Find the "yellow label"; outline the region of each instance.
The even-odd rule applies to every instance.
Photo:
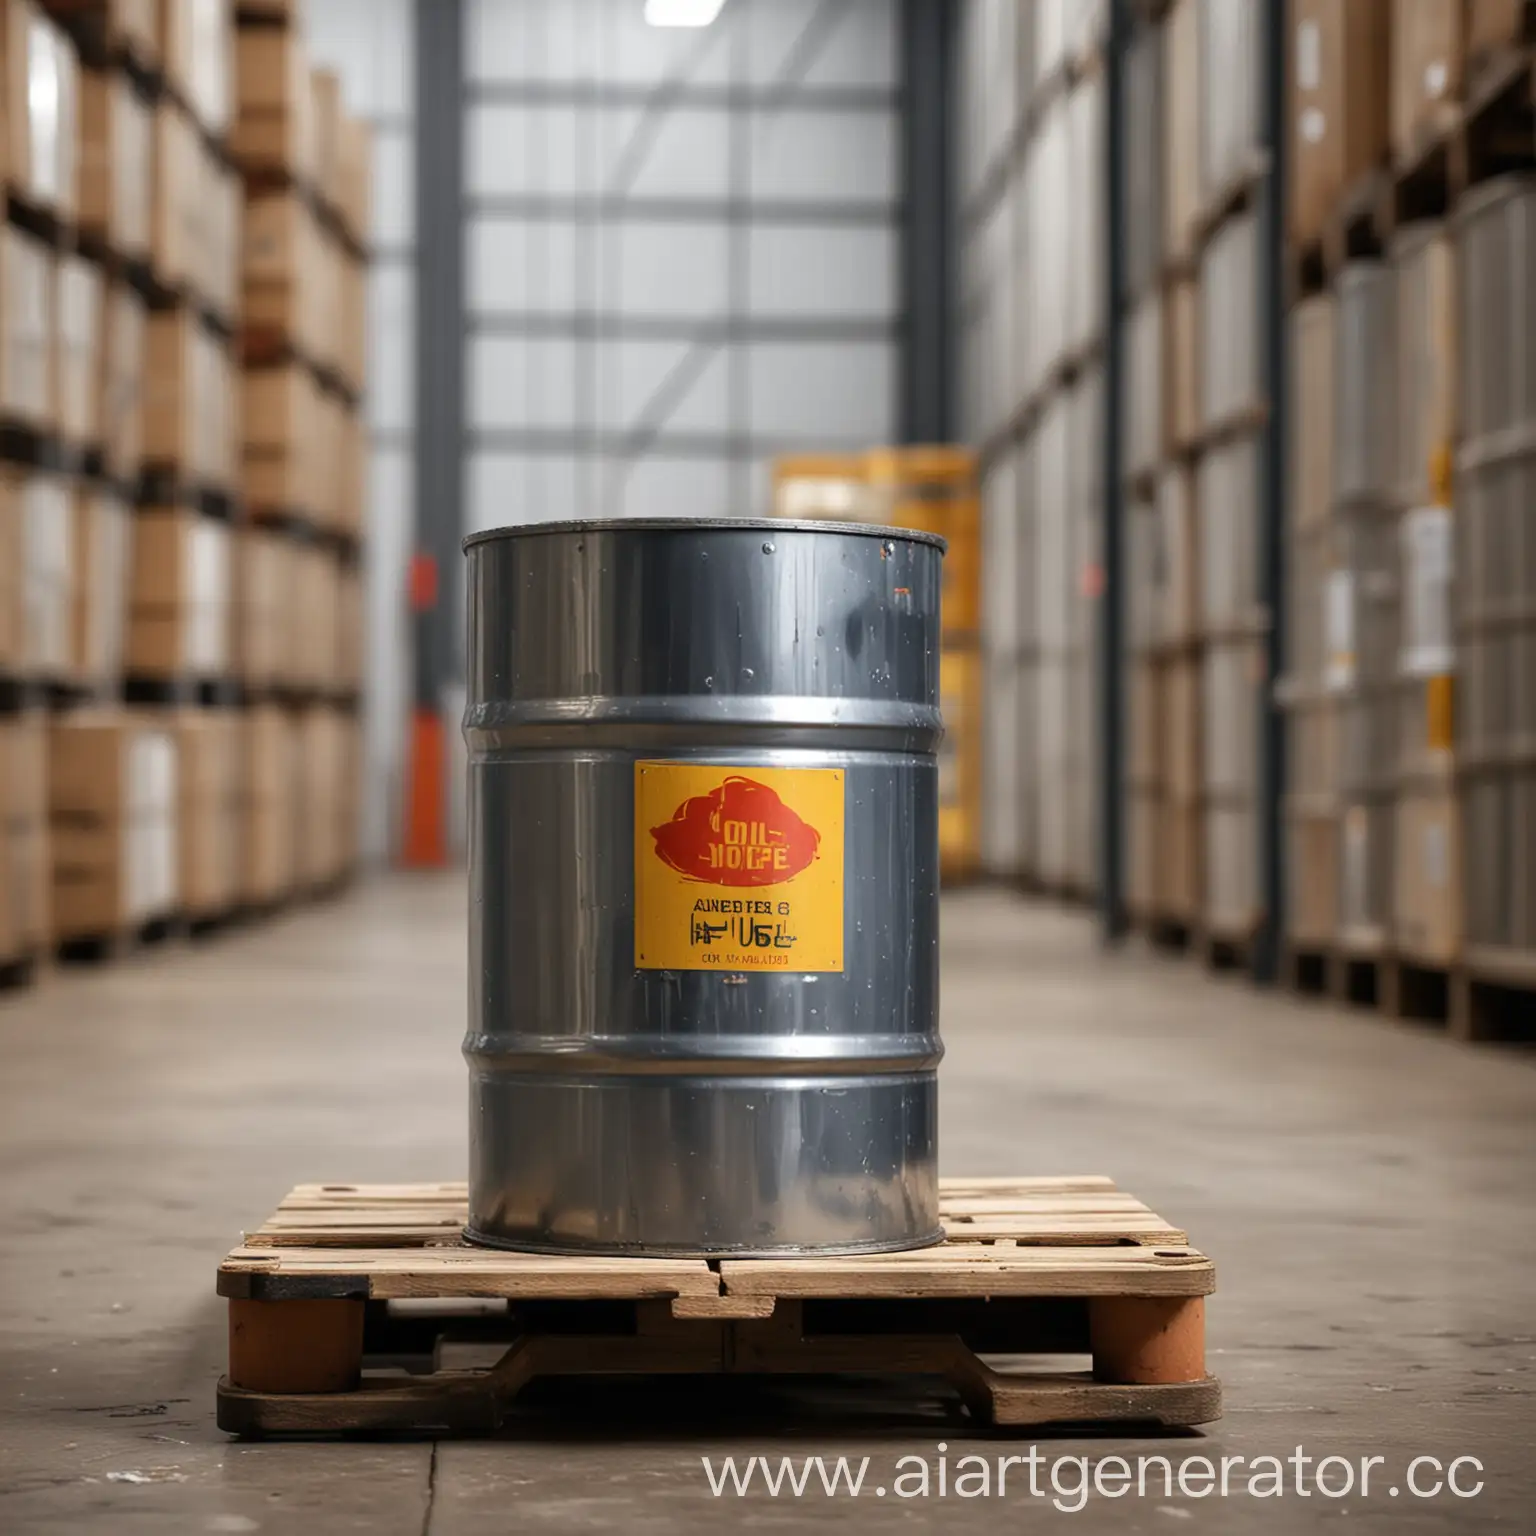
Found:
[[[634,891],[635,965],[640,969],[836,972],[843,971],[844,773],[833,769],[784,769],[646,761],[635,764]]]

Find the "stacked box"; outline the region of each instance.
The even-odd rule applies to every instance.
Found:
[[[78,64],[74,47],[56,23],[31,0],[0,0],[0,101],[4,102],[8,182],[13,194],[69,223],[74,220],[76,203]]]
[[[317,544],[299,543],[291,547],[289,563],[292,585],[288,598],[292,606],[287,617],[286,632],[288,647],[284,677],[293,687],[306,692],[329,691],[334,685],[336,673],[336,617],[340,568],[333,552]]]
[[[1423,965],[1447,967],[1459,952],[1461,903],[1459,843],[1451,730],[1451,704],[1455,663],[1451,608],[1454,533],[1450,478],[1456,435],[1457,346],[1454,244],[1446,225],[1408,225],[1394,240],[1392,251],[1396,305],[1398,400],[1395,434],[1400,610],[1397,769],[1394,845],[1393,939],[1397,952]]]
[[[146,332],[146,360],[142,398],[142,455],[146,464],[171,471],[185,484],[225,491],[236,483],[235,443],[237,411],[230,358],[221,340],[192,309],[180,307],[151,313]]]
[[[132,481],[137,477],[142,457],[144,380],[147,316],[144,300],[124,282],[113,280],[106,288],[100,313],[100,330],[96,352],[96,409],[105,470],[120,481]]]
[[[1391,24],[1391,135],[1393,154],[1400,160],[1410,159],[1428,138],[1444,131],[1453,122],[1456,102],[1460,99],[1464,76],[1466,37],[1465,0],[1394,0]]]
[[[71,672],[72,642],[71,504],[68,482],[58,475],[0,464],[0,525],[8,529],[3,538],[13,560],[12,664],[17,672],[55,682],[67,681]]]
[[[1326,685],[1329,660],[1325,643],[1325,602],[1335,557],[1332,519],[1335,361],[1335,300],[1325,292],[1294,307],[1289,324],[1292,443],[1286,534],[1289,657],[1283,695],[1288,714],[1285,819],[1285,859],[1288,872],[1287,941],[1293,949],[1317,950],[1333,945],[1338,925],[1339,863],[1339,821],[1338,704]]]
[[[178,899],[177,812],[178,772],[176,741],[173,732],[142,717],[118,709],[61,715],[52,722],[49,745],[49,793],[53,935],[59,940],[108,938],[175,911]]]
[[[231,153],[247,172],[285,175],[308,185],[314,182],[317,159],[313,93],[304,38],[298,28],[281,24],[241,25],[236,36],[236,117],[230,139]]]
[[[1392,269],[1380,261],[1349,262],[1337,279],[1333,555],[1325,613],[1328,679],[1339,709],[1340,845],[1339,942],[1351,952],[1369,955],[1381,951],[1390,933],[1393,881],[1392,854],[1397,763],[1399,566],[1396,503],[1397,320]]]
[[[295,719],[297,807],[294,867],[297,885],[311,890],[332,885],[344,875],[354,856],[353,825],[356,821],[355,758],[350,738],[355,730],[353,719],[326,705],[315,705],[299,711]]]
[[[72,605],[70,675],[76,683],[99,695],[114,691],[125,668],[128,584],[131,562],[133,511],[116,494],[100,486],[82,482],[74,487],[71,562]]]
[[[292,545],[285,534],[257,525],[247,525],[237,530],[235,560],[234,662],[236,675],[248,691],[261,694],[287,682],[288,620],[293,591],[290,572]]]
[[[355,695],[362,687],[364,634],[363,623],[363,586],[357,566],[342,566],[338,572],[338,579],[334,647],[335,663],[333,683],[337,691],[345,695]]]
[[[243,712],[240,718],[242,779],[240,793],[242,869],[241,896],[247,904],[264,905],[283,900],[293,891],[296,882],[294,828],[296,819],[295,732],[288,712],[275,705],[259,705]]]
[[[43,242],[12,224],[0,225],[0,415],[39,431],[52,430],[55,401],[54,383],[55,281],[53,254]]]
[[[128,75],[114,70],[87,69],[82,72],[79,106],[79,228],[118,255],[135,261],[150,255],[153,200],[153,148],[154,114]]]
[[[48,847],[49,796],[47,762],[48,732],[46,717],[37,712],[0,718],[0,966],[31,958],[47,947],[51,935],[50,902],[51,874]]]
[[[229,672],[231,612],[230,531],[227,525],[189,508],[141,508],[134,525],[127,655],[128,672],[146,678],[216,678]]]
[[[1262,404],[1263,388],[1261,378],[1258,214],[1251,208],[1236,215],[1213,232],[1201,255],[1199,271],[1198,362],[1201,430],[1207,435],[1235,426],[1254,416]]]
[[[1171,0],[1162,28],[1163,103],[1165,115],[1163,138],[1163,226],[1165,250],[1176,265],[1193,260],[1202,205],[1201,169],[1202,159],[1200,110],[1203,84],[1200,45],[1200,0]]]
[[[1297,245],[1318,238],[1344,191],[1386,157],[1389,131],[1391,0],[1292,0],[1291,13],[1290,137],[1292,158],[1290,236]]]
[[[366,423],[360,409],[340,411],[336,472],[336,531],[355,541],[360,540],[364,529],[367,488],[368,446]]]
[[[1026,819],[1024,769],[1027,747],[1023,714],[1023,672],[1027,665],[1029,613],[1023,576],[1026,567],[1020,474],[1029,472],[1025,454],[1012,444],[990,465],[982,482],[981,593],[983,673],[980,861],[987,873],[1000,878],[1019,879],[1033,859]]]
[[[181,908],[192,919],[217,917],[239,903],[241,878],[241,819],[239,757],[241,726],[239,714],[229,710],[186,709],[173,712],[169,719],[177,741],[181,772],[178,804]]]
[[[51,370],[54,399],[51,414],[56,432],[63,441],[74,447],[96,447],[102,440],[101,401],[97,386],[100,370],[99,349],[102,337],[104,292],[102,268],[74,253],[59,257],[56,270],[54,358]]]
[[[323,482],[331,467],[324,448],[322,392],[312,373],[302,363],[292,362],[268,368],[248,368],[243,375],[242,427],[243,437],[243,499],[252,515],[277,514],[299,515],[320,522],[319,511],[325,496]]]
[[[190,283],[195,274],[204,212],[204,198],[200,171],[202,148],[193,119],[174,99],[162,98],[155,107],[153,125],[153,167],[150,226],[150,256],[157,280],[167,288],[179,291]]]
[[[1457,676],[1455,747],[1466,880],[1463,920],[1467,957],[1482,977],[1530,980],[1536,960],[1536,701],[1536,540],[1531,513],[1536,499],[1536,358],[1528,317],[1536,313],[1536,179],[1505,176],[1478,187],[1457,206],[1457,330],[1461,341],[1455,493],[1455,636]]]
[[[336,208],[345,232],[357,248],[365,247],[371,225],[372,141],[369,127],[360,120],[343,115],[338,132],[336,182]],[[359,263],[354,270],[360,273],[362,269]]]
[[[1263,164],[1263,115],[1260,64],[1263,54],[1264,7],[1260,0],[1200,0],[1200,54],[1204,64],[1199,101],[1201,156],[1201,205],[1208,210],[1232,188],[1252,177]]]

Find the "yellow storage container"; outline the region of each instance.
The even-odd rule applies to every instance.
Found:
[[[775,461],[773,514],[778,517],[815,520],[881,522],[867,479],[867,459],[864,453],[812,454],[782,456]]]
[[[969,645],[946,649],[941,657],[940,690],[945,732],[939,755],[939,837],[941,877],[947,884],[972,878],[979,867],[982,764],[982,660],[979,650]]]
[[[949,542],[943,568],[942,625],[946,645],[976,639],[980,630],[980,510],[976,458],[969,449],[946,445],[875,449],[868,456],[867,478],[877,510],[876,520],[893,526],[938,534]]]

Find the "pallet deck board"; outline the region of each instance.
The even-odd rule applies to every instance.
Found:
[[[433,1248],[435,1254],[425,1262],[455,1267],[465,1255],[482,1255],[492,1251],[467,1245],[459,1236],[467,1218],[467,1190],[463,1184],[433,1184],[416,1186],[344,1187],[301,1186],[290,1193],[270,1220],[248,1235],[242,1251],[285,1249],[293,1266],[323,1267],[323,1262],[293,1250],[317,1250],[335,1256],[338,1250]],[[1027,1244],[1111,1245],[1131,1242],[1180,1246],[1188,1236],[1152,1212],[1143,1202],[1117,1189],[1105,1178],[1063,1180],[942,1181],[940,1209],[949,1247],[1002,1241]]]
[[[626,1374],[877,1375],[914,1383],[943,1377],[974,1416],[998,1425],[1143,1422],[1172,1427],[1207,1422],[1220,1413],[1220,1389],[1203,1365],[1203,1298],[1215,1289],[1215,1266],[1181,1232],[1104,1176],[940,1180],[942,1244],[896,1253],[779,1259],[558,1256],[470,1246],[462,1237],[468,1194],[463,1183],[301,1185],[220,1265],[217,1289],[231,1307],[231,1374],[219,1386],[219,1423],[236,1434],[487,1431],[503,1427],[522,1388],[536,1377]],[[473,1339],[502,1351],[494,1367],[470,1371],[442,1369],[441,1344],[464,1337],[466,1307],[475,1309]],[[1096,1372],[1040,1372],[1041,1355],[1092,1354]],[[401,1353],[423,1357],[414,1376],[380,1375],[367,1361],[397,1362]],[[317,1355],[331,1362],[324,1383],[311,1381]],[[442,1306],[398,1314],[399,1305],[431,1301]],[[1169,1368],[1170,1339],[1188,1352]]]

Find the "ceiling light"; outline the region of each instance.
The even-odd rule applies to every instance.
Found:
[[[685,27],[698,28],[707,26],[716,19],[723,7],[724,0],[646,0],[644,13],[646,22],[655,27]]]

